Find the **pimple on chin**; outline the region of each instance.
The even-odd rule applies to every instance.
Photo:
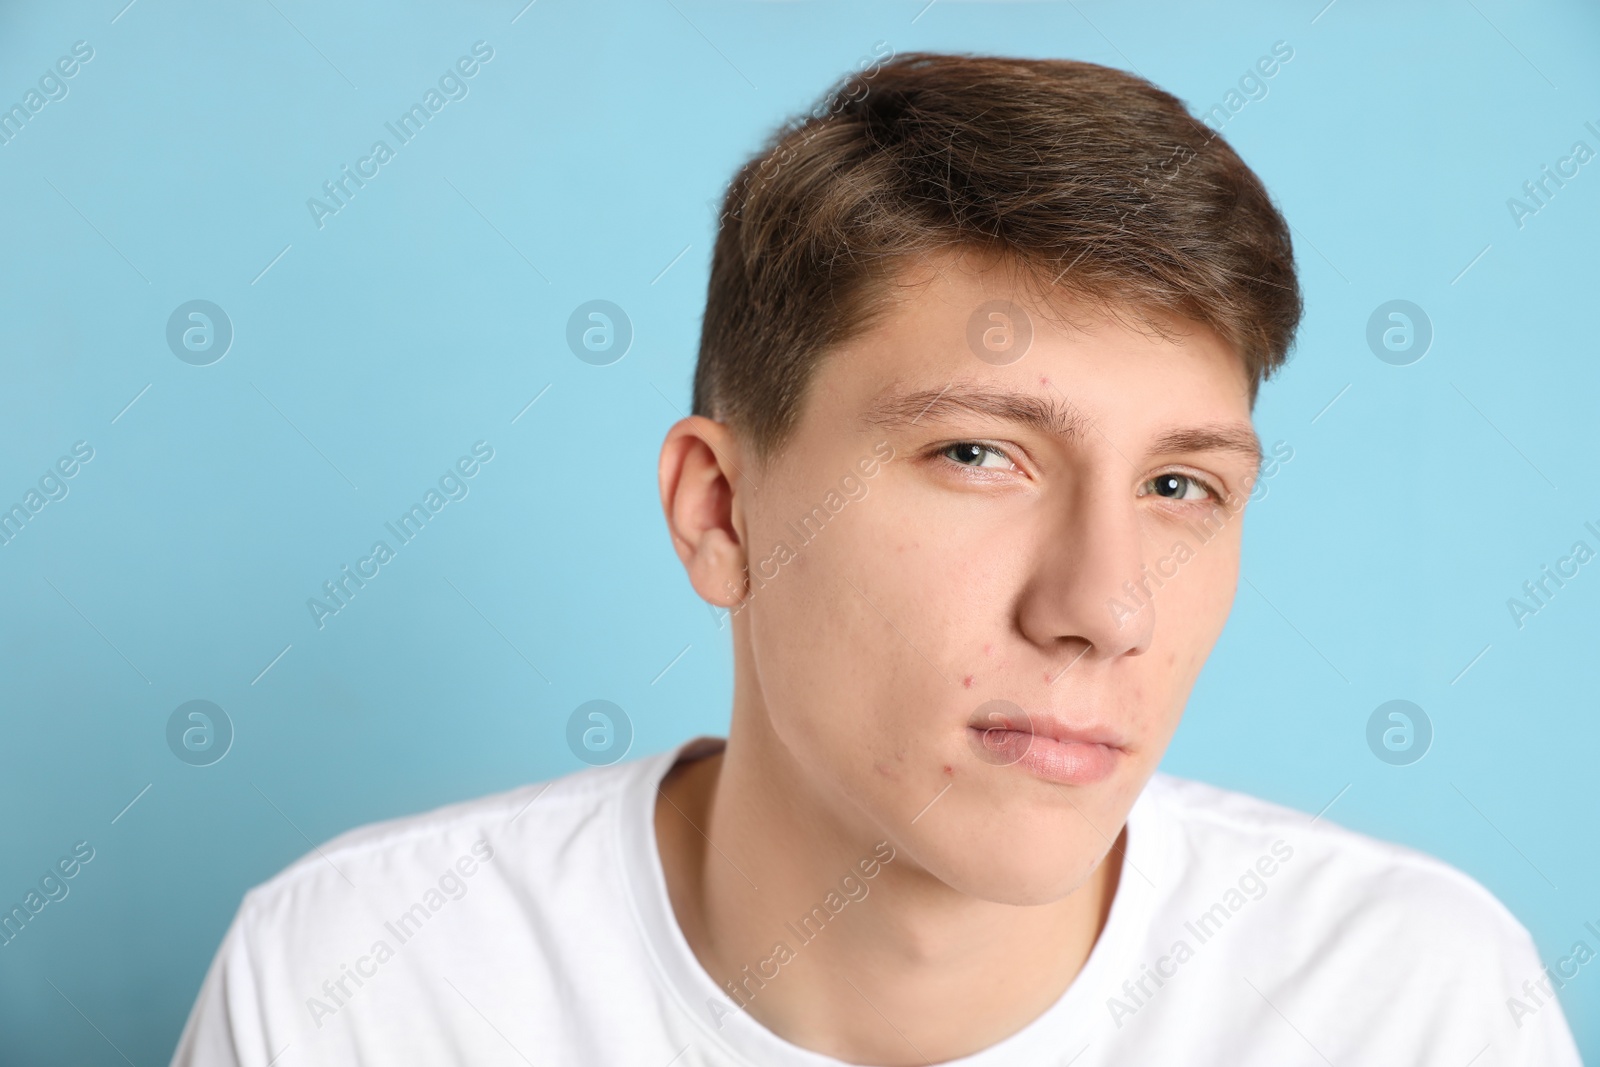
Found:
[[[974,675],[968,675],[963,678],[963,686],[969,689],[972,687],[974,680]]]
[[[953,767],[950,765],[943,765],[943,771],[946,776],[953,778]]]

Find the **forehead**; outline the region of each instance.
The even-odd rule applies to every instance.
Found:
[[[1141,423],[1152,433],[1169,433],[1176,427],[1227,422],[1249,426],[1252,384],[1243,359],[1216,333],[1197,321],[1087,301],[1041,283],[1039,278],[1008,262],[971,256],[946,256],[912,265],[888,286],[877,314],[861,332],[840,344],[818,367],[808,409],[823,417],[850,416],[865,424],[905,417],[910,407],[928,406],[923,418],[955,413],[1006,418],[1065,436],[1110,422],[1136,432]]]

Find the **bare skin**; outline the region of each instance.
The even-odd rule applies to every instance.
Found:
[[[947,255],[908,271],[889,311],[818,366],[791,438],[762,463],[729,426],[692,416],[670,430],[659,463],[662,499],[674,545],[699,596],[731,610],[736,685],[726,752],[680,766],[664,781],[655,823],[674,914],[702,966],[759,1022],[788,1041],[851,1063],[925,1064],[972,1054],[1023,1028],[1060,997],[1088,959],[1118,888],[1126,815],[1167,747],[1195,678],[1227,618],[1237,580],[1242,509],[1259,465],[1244,365],[1222,340],[1198,324],[1168,319],[1166,339],[1074,304],[1035,309],[1026,356],[1005,366],[977,358],[967,342],[975,308],[998,297],[1033,306],[1004,265]],[[850,898],[812,939],[800,941],[791,925],[831,892]],[[992,727],[997,699],[1026,720]]]

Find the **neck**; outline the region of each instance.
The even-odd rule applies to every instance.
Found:
[[[940,1062],[975,1053],[1024,1027],[1057,999],[1080,971],[1105,921],[1120,872],[1121,842],[1077,890],[1049,904],[1027,907],[994,903],[957,892],[928,874],[827,783],[804,773],[760,715],[740,714],[738,702],[724,753],[677,767],[664,780],[656,808],[656,829],[671,902],[686,939],[702,965],[736,1004],[771,1031],[797,1045],[849,1062],[892,1065]]]

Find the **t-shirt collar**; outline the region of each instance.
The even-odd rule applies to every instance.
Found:
[[[670,902],[655,833],[655,810],[658,785],[675,764],[721,752],[726,740],[702,735],[670,751],[638,761],[623,795],[615,826],[626,888],[636,922],[660,985],[694,1022],[708,1044],[719,1046],[738,1060],[775,1067],[845,1067],[843,1062],[792,1044],[762,1026],[723,991],[701,965],[680,929]],[[1026,1062],[1070,1062],[1090,1041],[1104,1019],[1104,989],[1128,968],[1156,911],[1167,877],[1170,835],[1163,809],[1146,787],[1128,814],[1125,862],[1107,921],[1082,970],[1062,996],[1022,1030],[970,1056],[945,1062],[944,1067],[995,1067]]]

